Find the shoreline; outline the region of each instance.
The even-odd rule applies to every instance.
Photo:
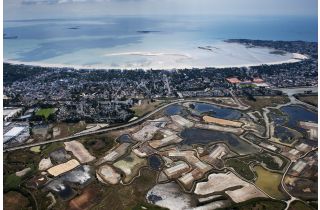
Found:
[[[3,64],[17,65],[21,65],[33,67],[52,68],[64,69],[67,68],[77,70],[114,70],[123,71],[146,70],[144,71],[153,70],[159,70],[168,71],[177,70],[196,69],[200,69],[213,68],[217,69],[234,68],[248,68],[257,66],[268,65],[278,65],[283,64],[296,63],[308,59],[309,57],[305,55],[297,53],[292,53],[292,58],[286,60],[273,62],[264,62],[252,64],[227,65],[207,66],[183,66],[183,65],[175,67],[158,67],[154,68],[150,67],[146,68],[147,67],[137,68],[117,68],[106,65],[82,65],[60,64],[52,64],[37,62],[26,62],[14,60],[8,60],[4,59]]]

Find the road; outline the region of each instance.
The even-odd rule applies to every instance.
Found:
[[[85,136],[94,134],[98,134],[112,131],[128,127],[138,124],[156,113],[163,109],[171,105],[173,105],[184,101],[182,100],[178,100],[180,101],[175,101],[165,105],[158,108],[146,115],[138,119],[133,121],[126,124],[121,125],[112,127],[110,127],[103,129],[89,132],[77,134],[70,136],[62,138],[55,139],[46,141],[40,142],[24,145],[13,147],[5,148],[3,151],[5,152],[17,150],[31,147],[44,145],[46,144],[63,141],[69,140]]]
[[[85,136],[94,134],[98,134],[112,131],[129,127],[138,124],[142,122],[156,113],[162,110],[171,105],[177,104],[183,102],[201,102],[235,109],[244,110],[248,109],[249,107],[245,105],[240,102],[232,91],[230,91],[230,93],[235,101],[237,103],[238,107],[232,107],[227,105],[221,104],[219,104],[212,102],[197,100],[186,100],[182,99],[176,100],[168,104],[166,104],[158,108],[144,116],[135,120],[122,125],[116,126],[94,131],[83,133],[81,133],[66,137],[62,138],[56,139],[24,145],[6,148],[4,148],[3,152],[7,152],[22,149],[28,148],[36,146],[39,146],[51,143],[70,140]],[[291,104],[291,103],[295,104],[299,103],[301,104],[303,102],[296,100],[293,96],[293,94],[295,94],[299,92],[304,92],[305,88],[297,88],[295,89],[278,89],[286,93],[287,93],[291,101],[287,104]],[[314,88],[307,88],[307,90],[309,90],[316,91],[316,87],[312,87]],[[267,118],[266,113],[264,113],[263,112],[265,120]],[[268,128],[268,121],[266,121],[266,124]],[[281,105],[279,106],[283,106],[285,105]]]
[[[304,106],[313,111],[317,111],[317,107],[311,105],[307,103],[303,102],[299,100],[295,97],[293,96],[296,94],[300,94],[305,92],[306,91],[312,91],[313,93],[317,93],[318,91],[318,87],[302,87],[300,88],[286,88],[274,89],[277,90],[281,91],[286,94],[287,94],[290,100],[293,104],[299,104]]]
[[[290,168],[293,163],[291,160],[290,163],[287,168],[283,175],[282,179],[281,180],[281,185],[284,191],[290,196],[290,200],[286,201],[287,205],[285,209],[286,210],[288,210],[290,206],[290,205],[293,201],[298,200],[302,202],[305,202],[300,199],[296,197],[292,196],[286,188],[285,183],[285,178]],[[309,151],[300,157],[296,160],[294,161],[296,162],[301,159],[302,159],[311,153],[315,151],[318,151],[318,147],[315,148]]]
[[[99,134],[112,131],[129,127],[136,125],[142,122],[153,115],[169,106],[183,102],[199,102],[211,104],[225,107],[229,107],[234,109],[236,107],[232,107],[225,105],[217,104],[213,102],[204,101],[198,100],[188,100],[180,99],[164,105],[147,114],[142,117],[135,120],[122,125],[116,126],[94,131],[76,134],[74,135],[62,138],[56,139],[40,142],[24,145],[6,148],[4,148],[3,152],[7,152],[17,150],[28,148],[36,146],[39,146],[56,142],[58,142],[70,140],[85,136],[91,135],[94,134]],[[240,104],[237,105],[239,105],[238,109],[243,109]]]

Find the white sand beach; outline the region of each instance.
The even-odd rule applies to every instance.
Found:
[[[107,69],[132,70],[136,69],[151,70],[149,69],[158,70],[189,69],[194,68],[206,68],[210,67],[219,68],[242,67],[246,67],[264,65],[273,65],[285,63],[292,63],[301,61],[308,58],[308,56],[297,53],[287,53],[283,55],[269,53],[275,49],[256,47],[251,47],[249,48],[241,44],[233,43],[217,42],[210,46],[202,47],[194,47],[190,49],[170,49],[163,51],[158,50],[152,51],[125,51],[125,49],[117,49],[116,52],[109,52],[114,49],[110,49],[106,54],[105,50],[98,53],[103,61],[102,63],[92,64],[84,64],[80,62],[83,57],[90,56],[89,52],[84,51],[75,53],[54,59],[50,59],[39,62],[27,62],[11,59],[4,59],[4,63],[19,64],[55,68],[91,69]],[[69,64],[71,63],[78,63],[76,64]],[[79,60],[74,60],[76,58]]]

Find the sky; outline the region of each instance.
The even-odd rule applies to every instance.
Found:
[[[285,15],[308,16],[317,16],[317,0],[4,0],[4,20],[38,19],[57,18],[75,18],[90,17],[112,15],[222,15],[245,16],[254,16],[258,15],[265,16],[278,16]]]

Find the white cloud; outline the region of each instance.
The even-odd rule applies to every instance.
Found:
[[[39,4],[56,4],[73,3],[92,3],[111,2],[111,1],[115,2],[119,1],[118,2],[138,1],[143,1],[141,0],[22,0],[22,4],[30,5]]]
[[[93,2],[107,2],[110,0],[23,0],[22,3],[23,4],[28,4],[26,5],[33,4],[55,4],[72,3],[76,3]]]
[[[243,15],[247,16],[258,15],[296,15],[317,16],[317,0],[229,0],[4,0],[4,19],[14,19],[25,18],[30,19],[76,17],[86,17],[112,15],[200,15]]]

